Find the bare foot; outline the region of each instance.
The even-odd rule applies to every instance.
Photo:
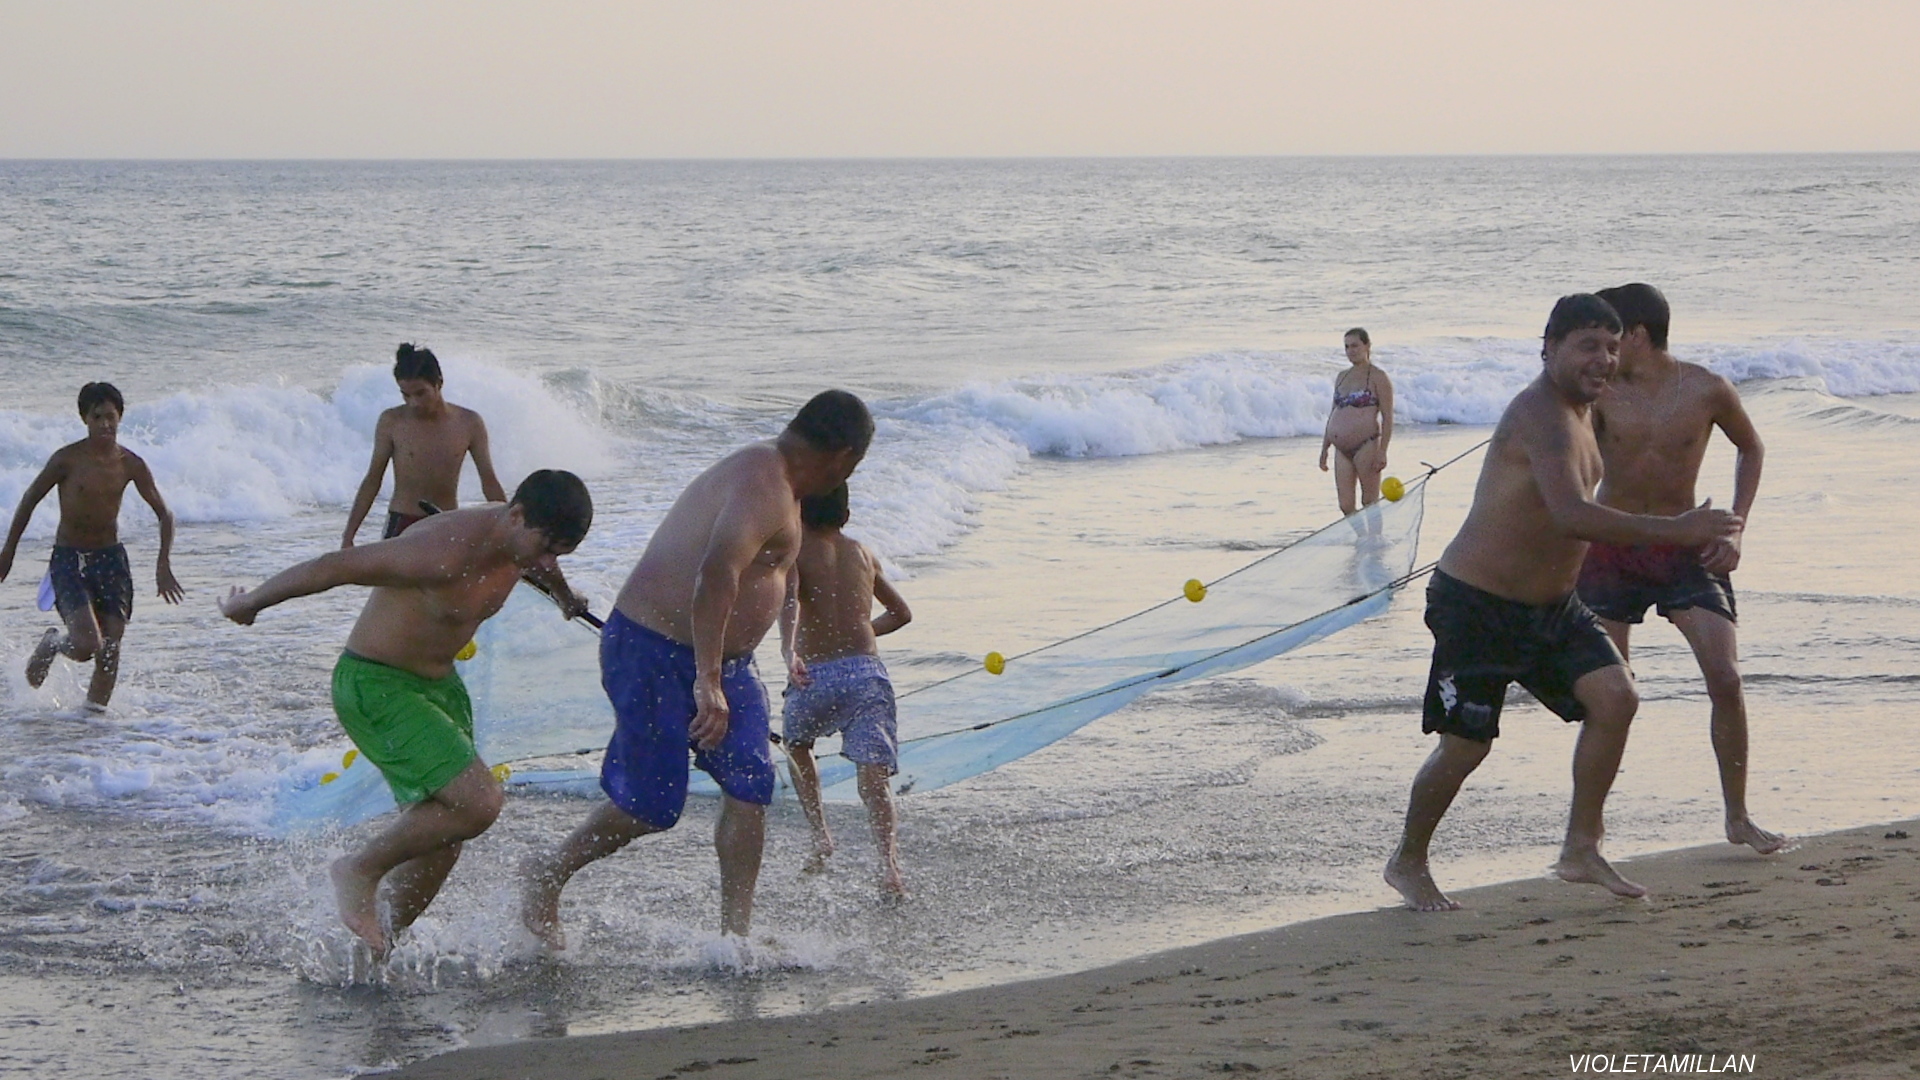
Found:
[[[1386,866],[1383,876],[1386,882],[1400,893],[1409,909],[1422,912],[1434,912],[1459,910],[1461,905],[1447,897],[1436,885],[1425,862],[1403,863],[1397,857]]]
[[[342,922],[368,945],[376,961],[384,959],[390,946],[379,920],[376,905],[377,880],[353,870],[351,856],[345,856],[331,863],[329,871],[336,895],[336,902]]]
[[[26,668],[26,679],[30,687],[37,688],[43,685],[57,651],[60,632],[57,628],[48,628],[32,653]]]
[[[1726,825],[1726,835],[1729,842],[1735,844],[1744,844],[1751,847],[1760,854],[1767,855],[1779,852],[1789,844],[1791,838],[1759,828],[1750,818],[1744,817],[1737,821],[1729,820]]]
[[[523,925],[544,948],[553,951],[564,951],[568,946],[560,925],[559,908],[560,890],[555,888],[543,877],[537,874],[529,874],[523,887],[521,919]]]
[[[1597,884],[1620,896],[1630,898],[1643,898],[1649,893],[1646,888],[1621,876],[1597,851],[1575,851],[1564,848],[1552,872],[1564,882]]]
[[[828,868],[828,860],[834,851],[831,841],[816,841],[814,849],[802,867],[802,873],[817,874],[824,873]]]
[[[883,873],[881,883],[882,898],[890,902],[903,902],[911,898],[904,884],[904,878],[898,866],[889,866]]]

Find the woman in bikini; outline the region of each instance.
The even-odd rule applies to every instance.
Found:
[[[1350,367],[1335,378],[1333,404],[1326,426],[1320,458],[1322,472],[1329,468],[1329,449],[1339,451],[1333,465],[1338,500],[1345,515],[1379,500],[1381,475],[1386,465],[1386,450],[1393,431],[1393,390],[1389,378],[1370,361],[1370,337],[1365,329],[1356,327],[1344,335],[1345,351]]]

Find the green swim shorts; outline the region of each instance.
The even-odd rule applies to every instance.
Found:
[[[342,726],[361,753],[383,773],[397,802],[403,805],[423,801],[452,781],[475,760],[472,709],[466,688],[456,672],[434,681],[345,651],[335,666],[332,681],[332,701]]]

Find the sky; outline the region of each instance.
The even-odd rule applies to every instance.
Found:
[[[1913,0],[1611,0],[1606,4],[1537,0],[588,0],[139,0],[0,0],[0,158],[686,158],[1781,152],[1920,151],[1920,3]]]

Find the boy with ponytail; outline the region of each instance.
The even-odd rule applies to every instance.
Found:
[[[493,469],[486,426],[479,413],[447,402],[442,395],[443,378],[437,358],[430,350],[403,343],[398,347],[393,373],[405,403],[384,411],[377,422],[371,465],[357,492],[342,539],[342,549],[351,547],[381,488],[389,462],[393,465],[394,487],[382,540],[396,536],[425,516],[419,504],[424,501],[442,509],[455,509],[460,471],[464,459],[471,453],[486,502],[506,502],[506,495]]]

